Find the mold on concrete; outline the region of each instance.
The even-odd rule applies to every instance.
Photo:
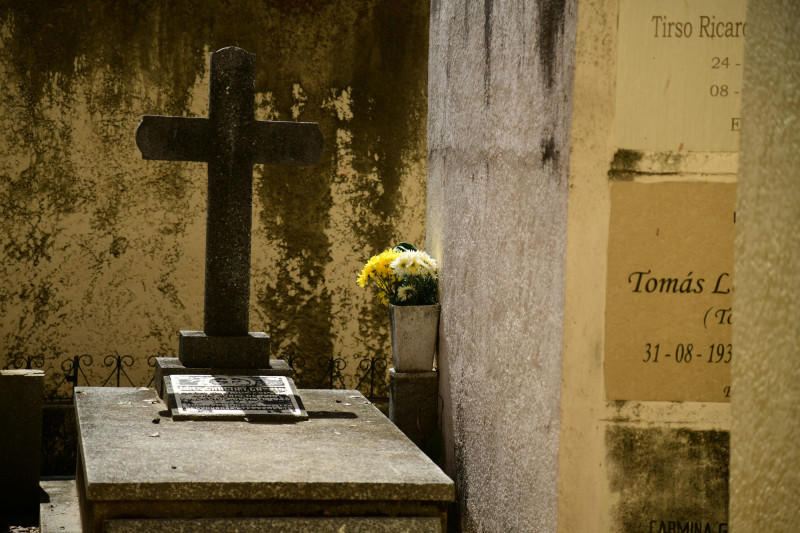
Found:
[[[572,8],[572,4],[564,0],[543,0],[535,3],[535,8],[537,12],[537,28],[536,32],[538,56],[540,65],[545,74],[544,78],[547,88],[551,88],[556,80],[556,75],[559,64],[558,44],[564,38],[565,22],[570,14],[567,10]]]
[[[613,505],[611,531],[623,533],[649,531],[656,533],[663,531],[712,532],[727,531],[728,513],[728,467],[730,448],[729,431],[723,431],[657,427],[645,428],[613,424],[608,426],[605,433],[609,482]]]
[[[619,149],[615,152],[609,167],[608,176],[610,180],[622,181],[645,180],[654,178],[663,180],[698,181],[735,181],[738,165],[738,153],[651,151],[647,151],[624,149]]]

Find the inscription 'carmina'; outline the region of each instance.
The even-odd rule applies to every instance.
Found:
[[[650,520],[650,533],[728,533],[728,523],[719,523],[716,527],[712,527],[712,523],[706,522],[671,520],[664,521]]]

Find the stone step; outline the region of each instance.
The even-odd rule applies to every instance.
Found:
[[[42,479],[39,484],[48,497],[46,502],[40,504],[40,533],[82,533],[79,509],[79,502],[75,479]]]
[[[270,531],[278,531],[285,533],[441,533],[440,519],[433,517],[396,518],[376,518],[338,517],[340,518],[229,518],[175,519],[110,520],[105,522],[103,533],[215,533],[233,531],[240,533],[260,533]]]
[[[112,520],[106,523],[106,529],[113,533],[128,533],[146,531],[152,533],[181,531],[199,533],[224,531],[255,532],[270,530],[279,530],[288,533],[300,533],[308,531],[326,532],[369,533],[435,533],[441,531],[439,518],[419,517],[417,518],[298,518],[226,519],[140,520]],[[41,487],[47,493],[49,501],[40,505],[40,533],[82,533],[76,484],[74,479],[41,480]]]

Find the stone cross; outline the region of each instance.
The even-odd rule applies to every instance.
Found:
[[[249,335],[249,315],[252,179],[252,164],[315,165],[322,153],[323,139],[317,123],[257,121],[254,116],[254,89],[255,55],[235,47],[227,47],[211,54],[210,69],[209,118],[198,118],[144,115],[136,133],[136,142],[145,160],[197,161],[208,163],[208,182],[204,316],[204,335],[208,337],[241,337]],[[185,334],[198,332],[181,332],[181,363],[186,364],[246,368],[260,365],[259,361],[233,360],[221,363],[214,354],[202,361],[184,361],[183,344]],[[230,339],[224,343],[231,352]]]

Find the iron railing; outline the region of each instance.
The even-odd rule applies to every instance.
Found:
[[[75,386],[144,386],[149,387],[153,386],[154,374],[153,369],[157,357],[175,357],[171,354],[146,356],[138,359],[130,355],[109,354],[95,355],[85,353],[66,357],[49,368],[45,368],[45,356],[39,355],[7,354],[5,368],[45,369],[46,373],[52,373],[52,378],[46,381],[45,394],[48,401],[72,400]],[[295,380],[299,388],[336,389],[356,388],[370,400],[385,400],[388,396],[388,360],[378,356],[358,359],[353,376],[343,372],[348,366],[348,361],[340,357],[330,356],[320,356],[313,358],[292,354],[280,356],[295,372]],[[144,384],[130,375],[145,374],[150,380]],[[149,367],[144,373],[140,371],[143,363]]]

